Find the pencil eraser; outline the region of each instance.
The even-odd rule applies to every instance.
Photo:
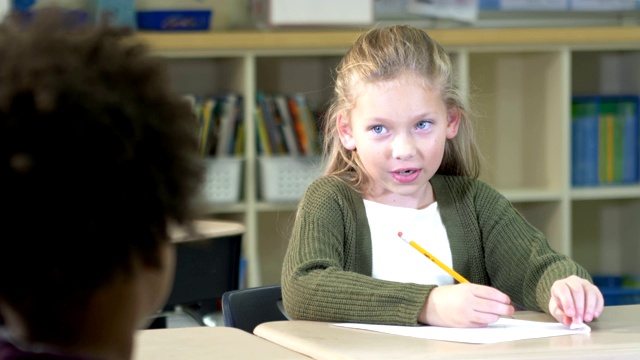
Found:
[[[580,323],[576,323],[572,322],[569,328],[572,330],[577,330],[583,328],[584,324]]]

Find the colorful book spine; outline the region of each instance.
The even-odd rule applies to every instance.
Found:
[[[290,155],[296,156],[300,155],[299,147],[290,111],[288,106],[286,97],[283,95],[274,95],[274,101],[276,105],[276,110],[278,115],[280,119],[280,124],[286,147],[287,153]]]
[[[301,118],[303,126],[308,142],[307,155],[316,155],[320,153],[320,148],[319,144],[318,131],[315,117],[312,112],[307,101],[306,97],[302,94],[296,94],[293,96],[299,109],[300,120]]]
[[[279,126],[276,112],[275,111],[275,106],[273,102],[273,97],[262,92],[257,92],[257,106],[262,109],[262,116],[269,138],[271,150],[273,154],[282,154],[286,153],[286,149]]]
[[[571,177],[573,186],[581,186],[585,185],[585,153],[586,147],[585,145],[586,139],[583,133],[582,103],[572,102],[571,134],[572,138],[571,147]]]
[[[620,114],[623,119],[624,128],[623,135],[623,168],[622,179],[623,183],[637,183],[640,179],[640,126],[638,98],[630,99],[621,104],[620,109]]]
[[[599,150],[598,146],[599,142],[599,121],[597,103],[590,99],[583,99],[572,104],[572,184],[575,186],[594,186],[599,184]]]
[[[623,147],[624,143],[623,139],[624,129],[624,119],[621,115],[619,110],[620,102],[616,102],[614,105],[615,110],[615,114],[613,122],[613,146],[612,144],[613,151],[612,155],[613,167],[612,165],[613,170],[612,183],[623,183]]]
[[[242,156],[244,153],[244,139],[245,135],[244,120],[244,97],[239,95],[238,95],[236,107],[236,116],[234,130],[233,140],[230,144],[229,149],[229,153],[238,156]]]
[[[243,122],[238,122],[233,150],[233,154],[237,156],[242,156],[244,153],[244,144],[245,132]]]
[[[295,98],[291,97],[287,99],[290,112],[296,136],[298,141],[300,153],[306,155],[310,155],[309,141],[300,112],[299,107]]]
[[[237,102],[238,104],[238,96],[235,94],[229,94],[220,98],[221,106],[219,117],[219,130],[216,148],[216,157],[227,157],[233,154],[230,150],[232,145],[234,128],[235,128],[236,124],[238,109]]]
[[[254,113],[254,118],[256,123],[257,131],[257,137],[258,153],[262,155],[268,156],[272,155],[271,145],[266,127],[264,120],[263,112],[261,107],[257,106]]]
[[[210,98],[203,101],[201,100],[197,100],[194,106],[194,110],[200,123],[199,141],[200,149],[200,156],[205,157],[210,154],[215,138],[216,124],[214,118],[214,109],[216,105],[216,100]]]
[[[592,96],[590,97],[574,97],[572,104],[572,120],[571,124],[572,142],[571,150],[572,170],[572,186],[588,186],[638,183],[640,179],[640,120],[639,113],[640,109],[638,96]]]
[[[599,167],[600,169],[599,180],[601,184],[614,183],[614,159],[614,127],[615,115],[613,103],[608,102],[603,102],[600,107],[600,146]]]

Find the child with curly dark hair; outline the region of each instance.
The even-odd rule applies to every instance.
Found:
[[[0,116],[2,139],[2,211],[0,249],[0,314],[5,323],[5,333],[0,339],[0,359],[29,358],[64,359],[126,359],[131,358],[134,334],[165,301],[173,279],[174,261],[169,231],[178,226],[188,230],[194,215],[192,200],[198,191],[203,172],[197,153],[196,124],[190,104],[172,89],[163,62],[151,56],[146,48],[130,36],[130,31],[104,25],[80,26],[71,22],[59,10],[47,9],[27,21],[10,16],[0,26]]]

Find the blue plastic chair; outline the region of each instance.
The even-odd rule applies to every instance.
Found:
[[[247,332],[252,333],[255,327],[262,323],[272,321],[289,320],[282,306],[282,294],[280,285],[270,285],[261,287],[247,288],[225,292],[222,297],[222,309],[225,326],[237,328]]]

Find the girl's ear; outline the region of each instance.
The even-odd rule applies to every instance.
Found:
[[[459,127],[461,120],[461,114],[458,108],[454,108],[449,111],[448,116],[448,120],[446,133],[447,139],[452,139],[457,135]]]
[[[342,145],[348,150],[354,151],[356,148],[355,142],[352,131],[351,126],[347,118],[343,114],[339,114],[336,121],[337,129]]]

